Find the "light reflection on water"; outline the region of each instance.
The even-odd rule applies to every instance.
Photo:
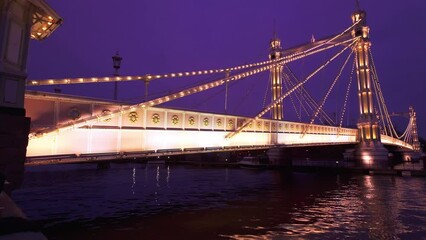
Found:
[[[35,167],[29,169],[23,188],[15,193],[14,197],[30,218],[46,223],[46,233],[50,239],[114,239],[119,236],[125,239],[139,239],[135,236],[196,239],[202,237],[206,239],[214,239],[219,237],[231,239],[346,239],[422,239],[426,234],[426,203],[423,199],[426,195],[426,178],[407,178],[387,176],[360,176],[305,173],[285,173],[277,171],[262,171],[239,169],[203,168],[149,164],[113,164],[111,169],[99,171],[92,165],[78,165]],[[169,230],[164,232],[164,225]]]

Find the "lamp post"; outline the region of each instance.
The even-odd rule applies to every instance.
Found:
[[[122,57],[121,56],[120,57],[118,52],[115,52],[117,53],[113,56],[112,57],[113,63],[113,67],[115,70],[114,76],[119,76],[119,74],[118,72],[121,66]],[[117,100],[117,93],[118,83],[116,80],[114,83],[114,100]]]

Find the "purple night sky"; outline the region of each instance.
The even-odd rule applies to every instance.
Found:
[[[317,39],[339,33],[351,25],[350,16],[355,9],[355,1],[330,0],[316,1],[297,0],[285,1],[210,0],[204,1],[194,0],[178,1],[164,0],[150,1],[128,0],[117,1],[85,0],[60,1],[46,0],[64,20],[64,24],[45,41],[31,41],[27,68],[29,79],[104,76],[112,75],[113,71],[111,58],[117,50],[123,58],[120,75],[138,75],[212,69],[235,66],[267,59],[269,42],[273,34],[274,19],[277,37],[281,39],[283,48],[287,48],[309,41],[313,33]],[[390,112],[406,112],[411,104],[417,112],[420,136],[426,137],[426,86],[423,78],[426,74],[426,26],[426,1],[419,0],[407,1],[365,1],[360,1],[361,8],[366,11],[372,45],[372,50],[384,95]],[[269,74],[262,74],[231,85],[228,109],[231,114],[253,115],[262,109]],[[168,105],[217,112],[223,112],[224,92],[222,87]],[[112,99],[114,85],[107,83],[66,86],[60,86],[63,93]],[[177,88],[215,79],[209,76],[190,79],[167,79],[151,83],[150,96],[165,94]],[[331,84],[347,54],[343,54],[336,65],[313,80],[309,87],[316,99],[321,99],[326,90],[319,90]],[[138,82],[119,84],[119,99],[136,102],[142,100],[145,84]],[[340,111],[351,67],[350,63],[337,88],[339,92],[332,95],[325,110],[330,113]],[[295,61],[291,66],[301,76],[305,76],[325,61],[330,54],[323,54],[310,59]],[[349,116],[346,122],[353,123],[357,117],[356,85],[352,85]],[[296,120],[291,102],[285,99],[285,119]],[[33,90],[53,90],[39,87]],[[398,124],[400,131],[404,124]]]

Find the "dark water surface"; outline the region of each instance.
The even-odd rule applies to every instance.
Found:
[[[97,170],[94,164],[28,167],[24,187],[14,193],[13,197],[31,219],[43,223],[45,227],[44,233],[51,239],[254,239],[426,239],[426,179],[390,176],[373,176],[301,173],[289,173],[272,170],[252,170],[233,168],[228,169],[184,166],[129,163],[130,164],[112,164],[111,168],[106,170]]]

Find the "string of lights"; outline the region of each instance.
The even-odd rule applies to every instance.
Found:
[[[360,23],[362,19],[357,20],[359,21],[354,22],[351,26],[346,29],[341,33],[335,36],[320,44],[310,49],[313,50],[317,48],[327,44],[339,38],[340,37],[341,37],[352,30],[354,27]]]
[[[180,98],[204,91],[216,87],[223,85],[227,82],[239,80],[255,74],[269,70],[278,65],[282,65],[329,49],[343,44],[350,43],[343,49],[346,49],[354,43],[359,37],[356,37],[329,45],[313,51],[304,51],[299,54],[294,54],[280,58],[281,60],[266,61],[268,65],[232,75],[210,82],[167,95],[167,96],[160,97],[134,105],[128,106],[123,106],[121,110],[114,111],[109,114],[105,115],[94,116],[71,122],[41,131],[35,137],[58,131],[64,131],[77,128],[86,125],[95,123],[104,119],[110,118],[116,114],[120,113],[122,114],[131,111],[133,111],[139,107],[143,108],[147,108]],[[133,79],[142,80],[144,76],[128,76],[126,77],[98,78],[90,78],[92,82],[98,82],[101,80],[109,81],[114,79],[119,80],[131,80]],[[76,80],[82,83],[87,79],[80,78],[76,79],[63,79],[67,84],[71,84],[75,80]],[[204,74],[200,71],[198,72],[192,72],[187,74],[185,73],[177,74],[178,78],[181,75]],[[55,80],[49,78],[49,84],[56,84]],[[157,75],[153,78],[161,78],[161,75]],[[41,83],[34,83],[34,85],[41,85]],[[297,88],[304,84],[298,84]],[[269,111],[272,105],[271,104],[268,110]]]
[[[260,112],[253,118],[247,120],[239,127],[233,132],[227,134],[226,138],[228,139],[232,137],[240,132],[247,126],[255,120],[256,120],[263,116],[263,115],[271,110],[273,106],[277,104],[287,97],[290,94],[310,80],[313,76],[319,72],[327,66],[332,62],[345,51],[349,48],[352,47],[357,40],[359,38],[355,38],[352,42],[340,51],[337,53],[326,62],[319,67],[309,75],[306,78],[306,79],[299,83],[290,90],[286,92],[286,93],[282,95]]]
[[[341,33],[320,44],[314,46],[304,51],[294,53],[289,55],[285,55],[281,58],[254,63],[237,66],[229,68],[213,69],[208,70],[188,71],[163,74],[151,74],[132,76],[116,76],[112,77],[108,76],[102,77],[71,78],[55,79],[33,80],[27,81],[26,85],[29,86],[58,85],[60,85],[90,83],[110,82],[125,81],[136,81],[134,80],[150,81],[165,78],[172,78],[196,76],[219,73],[223,73],[240,70],[267,65],[285,60],[291,59],[293,61],[318,52],[329,49],[327,47],[324,49],[320,48],[344,35],[350,31],[358,22],[356,22]],[[349,40],[336,43],[330,46],[333,47],[339,44],[344,44],[352,39]],[[314,50],[318,48],[321,49]]]

